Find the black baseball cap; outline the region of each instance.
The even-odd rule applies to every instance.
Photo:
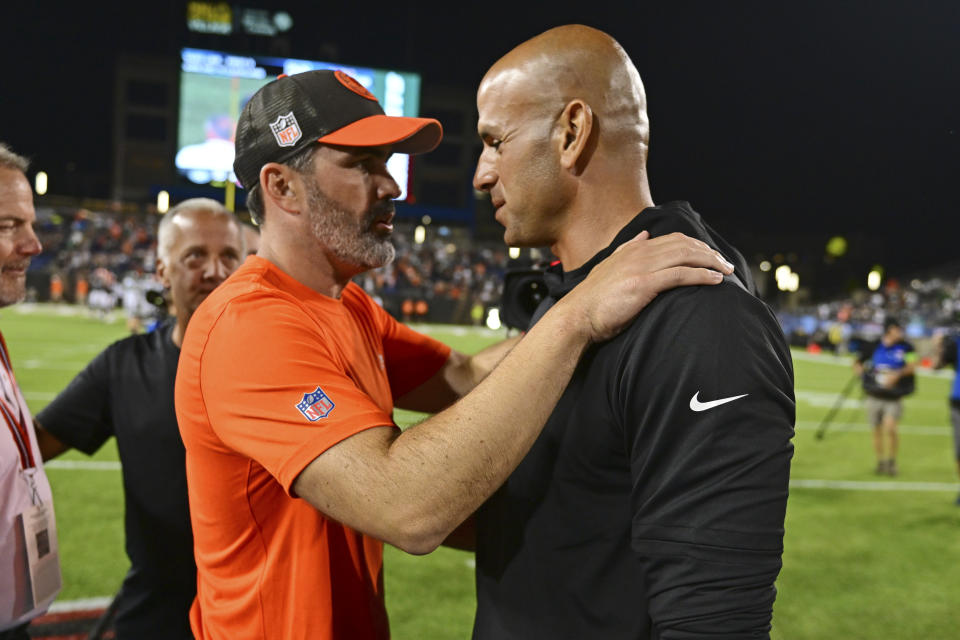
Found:
[[[234,171],[244,188],[248,189],[258,183],[261,168],[268,162],[282,162],[315,142],[346,146],[376,146],[391,145],[394,152],[410,154],[424,153],[436,148],[442,137],[442,127],[436,119],[387,116],[375,96],[349,75],[339,70],[314,70],[288,76],[282,75],[262,88],[248,101],[239,117],[236,133]]]

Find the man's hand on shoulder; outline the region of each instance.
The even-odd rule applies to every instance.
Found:
[[[651,239],[647,231],[643,231],[634,238],[617,248],[615,252],[593,268],[588,277],[557,304],[572,307],[583,319],[582,327],[591,342],[605,341],[616,335],[647,305],[661,292],[680,286],[703,285],[716,285],[735,268],[705,243],[680,233],[676,233]]]

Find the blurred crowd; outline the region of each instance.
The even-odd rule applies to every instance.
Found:
[[[149,317],[157,308],[144,301],[145,292],[158,289],[153,273],[156,256],[156,217],[145,214],[125,215],[92,211],[38,208],[37,232],[45,250],[32,262],[31,299],[76,302],[102,312],[123,305],[129,316]],[[420,243],[415,240],[417,223],[397,221],[395,232],[396,259],[388,266],[361,275],[356,282],[399,319],[480,324],[489,308],[499,305],[507,266],[513,264],[501,242],[476,243],[469,229],[433,225],[425,227]],[[845,298],[777,313],[785,332],[794,345],[844,352],[850,340],[877,338],[887,317],[897,317],[904,325],[908,339],[922,340],[960,324],[960,267],[954,272],[903,281],[889,280],[880,291],[859,290]]]
[[[903,324],[907,338],[922,344],[938,334],[955,330],[960,324],[960,270],[953,272],[946,268],[941,275],[912,278],[908,281],[890,279],[880,291],[860,290],[849,297],[777,314],[791,345],[838,351],[848,350],[851,342],[877,339],[883,331],[883,323],[888,318],[895,318]]]
[[[132,215],[38,207],[37,234],[43,245],[43,253],[32,262],[29,298],[40,301],[61,301],[85,304],[99,312],[123,305],[129,317],[137,315],[148,317],[157,309],[144,301],[145,292],[158,288],[153,274],[156,257],[156,225],[159,217],[145,214]],[[398,318],[479,324],[487,308],[499,304],[508,258],[503,244],[478,244],[472,241],[469,230],[438,225],[425,228],[422,243],[414,241],[416,224],[397,222],[394,237],[398,256],[389,266],[363,274],[357,282]]]

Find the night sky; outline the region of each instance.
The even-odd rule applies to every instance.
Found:
[[[752,259],[792,253],[812,265],[822,260],[823,246],[832,234],[846,234],[862,252],[855,260],[883,263],[889,274],[907,276],[924,268],[959,263],[960,197],[960,2],[712,2],[398,3],[286,2],[250,2],[248,6],[288,9],[295,21],[290,40],[291,56],[420,71],[424,83],[474,88],[487,67],[514,45],[552,26],[576,21],[606,30],[623,44],[635,62],[647,87],[652,130],[650,177],[654,200],[686,199]],[[72,170],[85,177],[76,195],[107,197],[111,167],[114,63],[120,51],[175,55],[184,42],[183,1],[113,3],[5,3],[0,12],[4,72],[0,97],[0,137],[47,168],[53,183],[71,161]]]

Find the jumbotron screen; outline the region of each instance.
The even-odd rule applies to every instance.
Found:
[[[179,123],[176,166],[192,183],[205,184],[216,181],[236,180],[233,170],[235,130],[239,114],[245,104],[260,87],[282,74],[290,75],[316,69],[340,70],[350,75],[377,97],[387,115],[418,116],[421,78],[415,73],[351,66],[315,61],[257,56],[244,56],[215,51],[186,48],[181,51],[181,78]],[[401,199],[408,199],[410,164],[409,156],[396,154],[388,162],[388,168],[402,190]]]

